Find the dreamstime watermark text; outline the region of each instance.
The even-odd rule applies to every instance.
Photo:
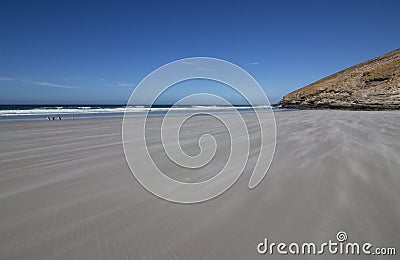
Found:
[[[396,247],[375,247],[372,243],[366,242],[361,243],[348,241],[347,232],[341,231],[336,234],[336,239],[321,243],[307,242],[298,243],[296,242],[289,243],[281,242],[270,242],[267,237],[257,245],[257,252],[263,255],[267,254],[272,255],[276,254],[283,255],[321,255],[325,254],[338,255],[396,255]]]

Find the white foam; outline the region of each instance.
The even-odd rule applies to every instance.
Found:
[[[159,112],[172,110],[175,111],[182,111],[205,110],[231,110],[231,107],[215,106],[205,106],[195,105],[197,106],[173,107],[159,107],[151,108],[143,106],[133,106],[123,107],[107,108],[84,106],[75,108],[59,107],[46,107],[30,109],[3,110],[0,110],[0,116],[19,116],[42,115],[52,115],[75,114],[99,114],[118,113],[122,113],[126,112],[130,113],[141,112],[149,112],[147,111],[155,112],[159,111]],[[253,108],[257,109],[266,108],[270,108],[267,106],[257,106],[253,107],[249,106],[244,106],[240,107],[236,107],[234,108],[240,110]]]

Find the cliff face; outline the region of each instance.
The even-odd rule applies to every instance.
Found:
[[[280,104],[284,107],[291,108],[316,109],[321,108],[350,109],[376,110],[387,109],[400,109],[400,49],[396,50],[373,59],[359,64],[329,76],[284,96]]]

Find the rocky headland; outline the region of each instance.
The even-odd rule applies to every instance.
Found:
[[[285,95],[280,103],[284,108],[316,109],[340,109],[363,110],[395,110],[400,109],[400,49],[396,50],[375,58],[351,67],[331,75],[295,91]]]

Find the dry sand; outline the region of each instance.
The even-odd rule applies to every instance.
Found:
[[[121,142],[121,119],[99,119],[0,123],[0,259],[232,259],[309,259],[318,257],[300,256],[258,255],[256,245],[265,238],[278,242],[324,242],[330,239],[335,240],[337,231],[346,230],[350,241],[370,242],[378,246],[396,247],[400,252],[400,112],[300,111],[276,113],[278,136],[276,154],[267,177],[252,191],[247,188],[249,174],[245,173],[233,187],[222,195],[208,202],[191,205],[176,204],[161,200],[143,189],[133,177],[126,162]],[[341,259],[341,257],[325,254],[317,259]],[[350,259],[372,259],[372,256],[354,256]],[[393,255],[386,259],[398,259]]]

